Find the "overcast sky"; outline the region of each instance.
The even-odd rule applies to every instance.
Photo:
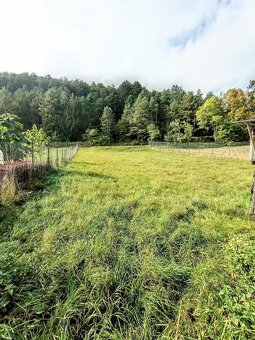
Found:
[[[139,81],[150,88],[160,89],[169,87],[174,84],[182,85],[186,90],[223,91],[231,87],[246,87],[250,79],[255,79],[255,0],[82,0],[0,0],[1,19],[0,24],[1,51],[0,56],[0,71],[19,72],[34,72],[40,75],[65,76],[69,78],[81,78],[89,82],[93,81],[113,84],[117,84],[126,79]]]

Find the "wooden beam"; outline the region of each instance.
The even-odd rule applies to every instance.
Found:
[[[255,153],[255,127],[254,127],[249,124],[247,124],[247,126],[250,138],[250,158],[251,162],[254,162],[255,161],[254,157]]]

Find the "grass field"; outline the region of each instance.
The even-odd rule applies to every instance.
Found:
[[[36,193],[22,207],[3,201],[0,211],[1,234],[0,239],[0,338],[38,339],[255,339],[255,222],[249,218],[251,196],[249,190],[252,179],[253,169],[248,161],[223,158],[214,158],[168,152],[147,147],[103,147],[82,149],[66,167],[55,171],[45,180],[45,190]]]

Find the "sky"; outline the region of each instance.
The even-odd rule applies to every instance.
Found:
[[[220,92],[233,87],[246,88],[250,80],[255,78],[255,0],[52,0],[0,0],[0,39],[1,43],[0,64],[0,71],[17,72],[33,72],[39,75],[49,74],[55,77],[79,78],[89,82],[93,81],[117,85],[126,79],[132,81],[137,80],[150,89],[161,89],[170,87],[174,84],[182,85],[186,90],[196,90]]]

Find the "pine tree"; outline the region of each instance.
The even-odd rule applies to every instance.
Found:
[[[108,137],[111,142],[113,140],[114,122],[114,114],[111,108],[107,106],[106,106],[100,119],[101,123],[101,129],[103,134]]]
[[[146,140],[148,137],[148,131],[147,127],[150,123],[150,110],[148,98],[142,92],[137,98],[134,104],[133,108],[133,112],[131,116],[130,123],[131,126],[130,130],[133,135],[138,139],[136,140],[142,141]]]

